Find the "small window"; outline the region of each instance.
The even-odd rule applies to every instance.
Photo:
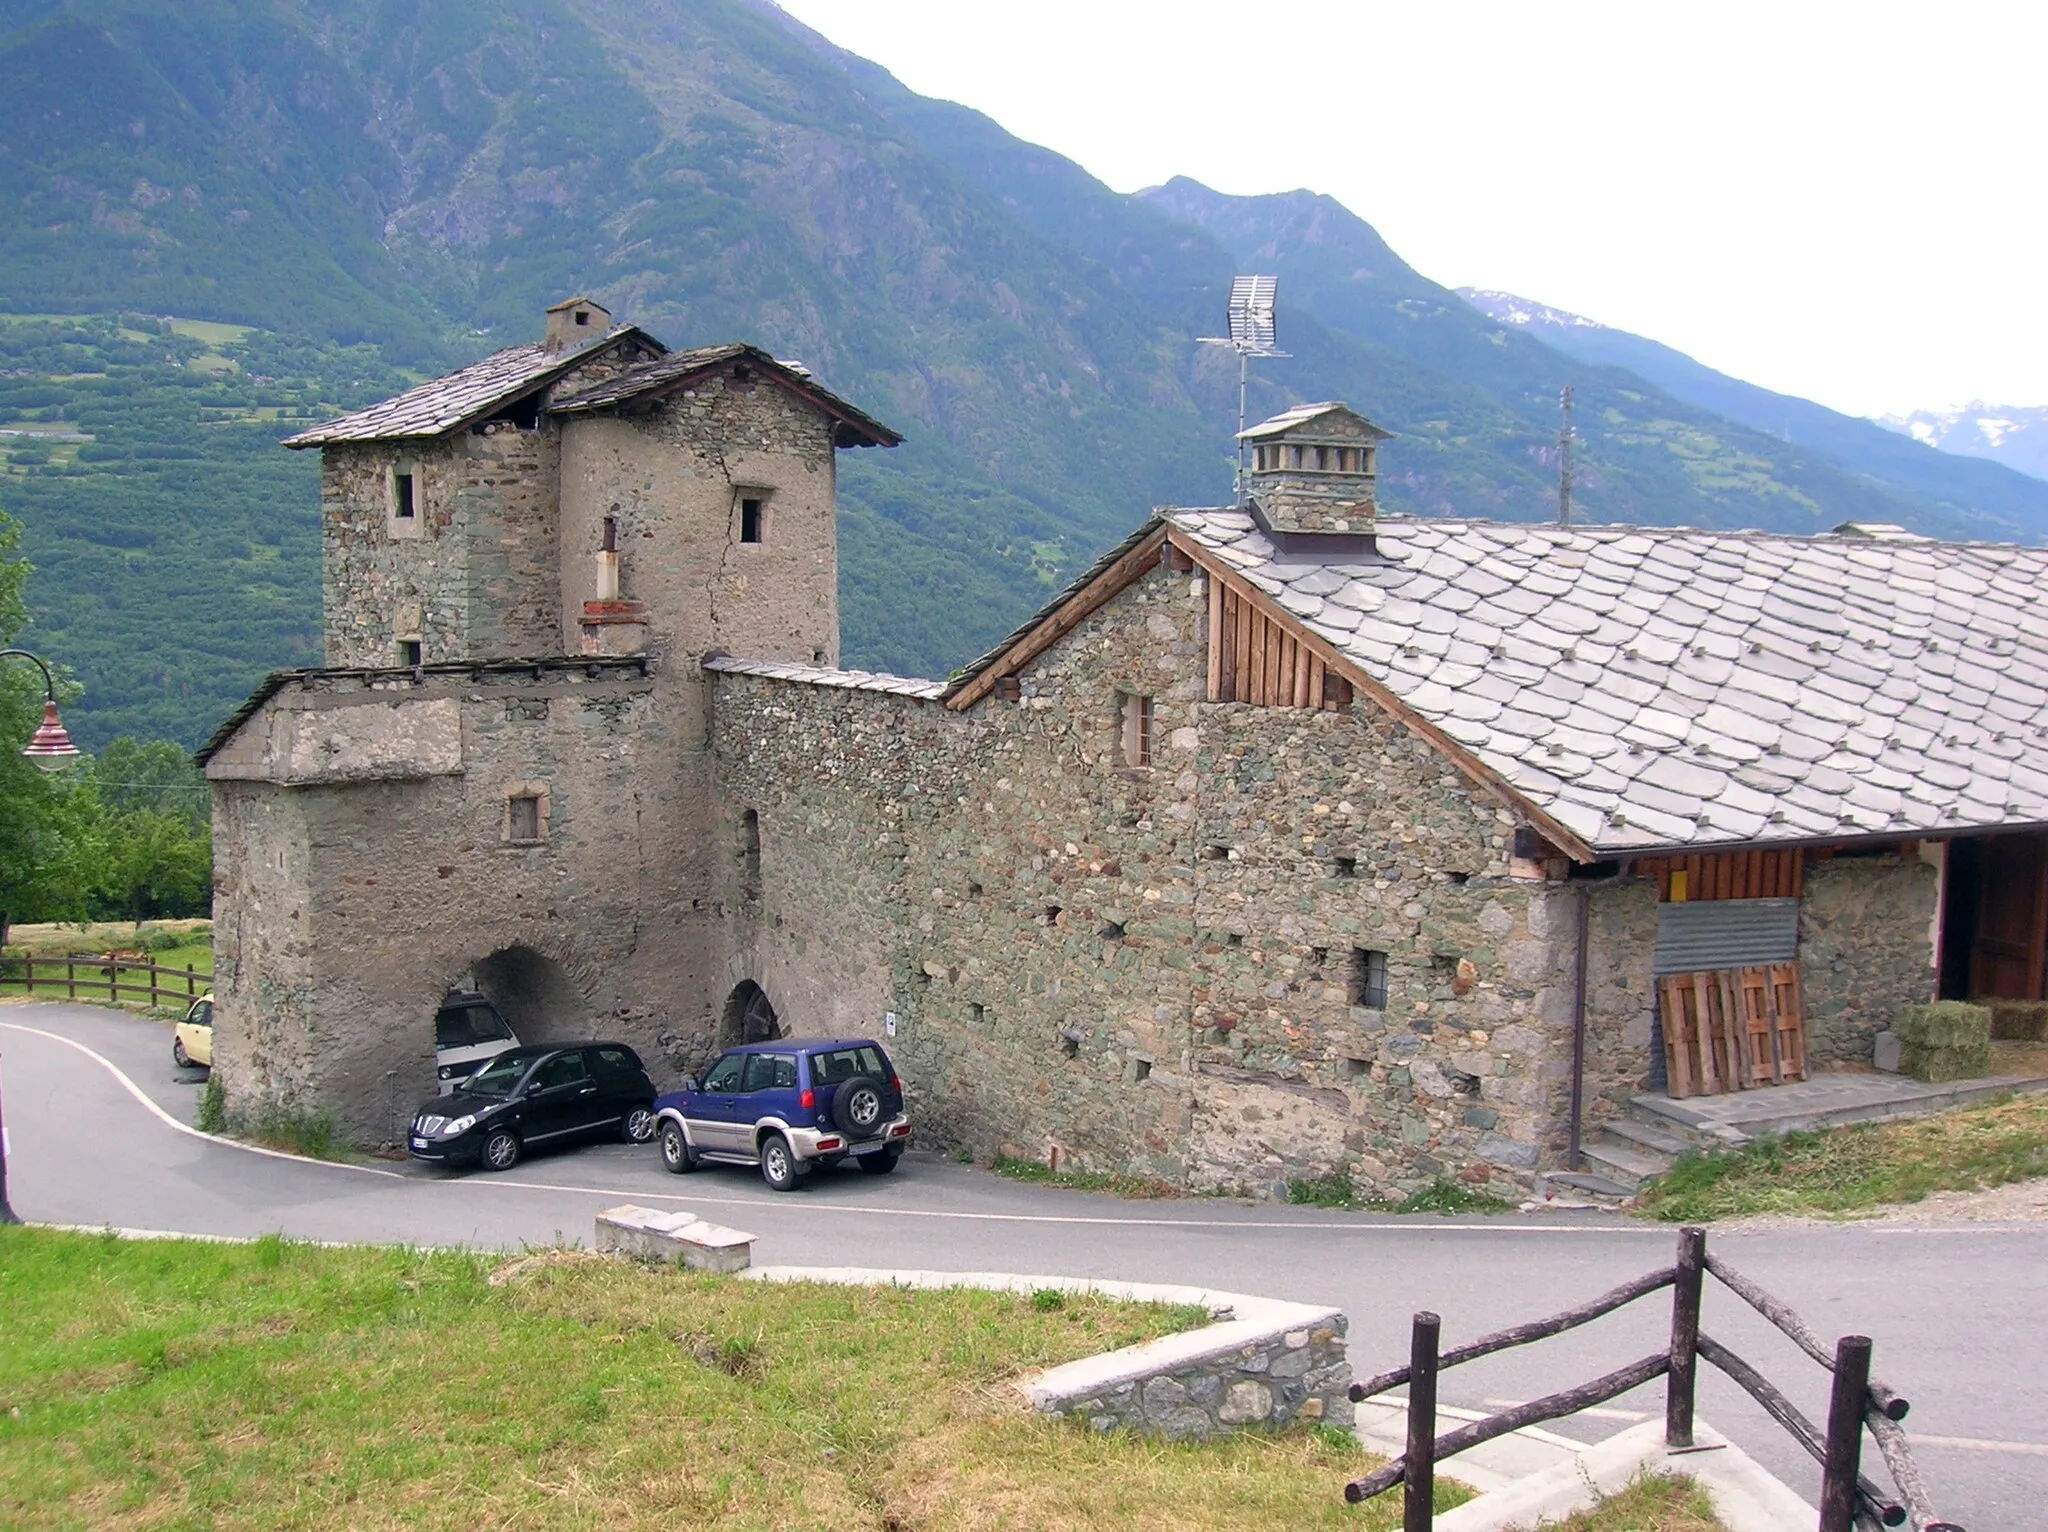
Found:
[[[586,309],[576,309],[573,316],[575,325],[579,327],[587,327],[591,319],[591,312]]]
[[[417,668],[423,663],[423,643],[417,639],[403,639],[398,641],[398,662],[400,666]]]
[[[1352,954],[1348,988],[1349,1004],[1370,1009],[1385,1009],[1388,999],[1387,954],[1383,951],[1354,948]]]
[[[417,513],[415,475],[412,470],[398,470],[393,473],[393,514],[396,519],[409,521],[415,519]]]
[[[764,500],[750,497],[740,500],[740,541],[745,544],[760,544],[763,540]]]
[[[1358,864],[1356,856],[1338,855],[1333,858],[1335,877],[1345,879],[1356,878],[1358,874]]]
[[[514,841],[539,841],[542,837],[541,798],[533,794],[522,794],[509,797],[507,808],[507,839]]]
[[[1121,745],[1125,766],[1132,768],[1150,767],[1152,758],[1153,705],[1151,697],[1134,693],[1120,693]]]
[[[1350,706],[1354,699],[1353,687],[1350,679],[1325,671],[1322,704],[1324,710],[1336,711]]]
[[[1000,702],[1015,703],[1022,701],[1021,679],[1015,676],[1004,676],[996,681],[993,691],[994,699]]]
[[[761,886],[761,846],[759,813],[756,809],[748,808],[743,812],[740,828],[740,855],[743,890],[748,897],[757,897]]]
[[[986,1022],[986,1007],[980,1002],[969,1002],[967,1008],[969,1024],[979,1027]]]

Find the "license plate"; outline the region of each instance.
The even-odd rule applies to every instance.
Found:
[[[426,1138],[414,1136],[411,1140],[411,1148],[424,1150],[429,1147],[429,1142]]]

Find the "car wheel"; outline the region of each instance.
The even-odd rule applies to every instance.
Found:
[[[655,1119],[651,1109],[644,1105],[636,1105],[628,1111],[622,1121],[621,1130],[624,1141],[634,1144],[643,1144],[653,1139],[656,1131]]]
[[[804,1170],[784,1135],[777,1133],[768,1136],[762,1143],[760,1153],[760,1167],[764,1180],[771,1189],[780,1192],[794,1191],[804,1178]]]
[[[481,1163],[485,1169],[497,1172],[509,1170],[518,1163],[523,1148],[517,1134],[507,1128],[492,1130],[484,1141],[481,1151]]]
[[[700,1163],[681,1126],[674,1121],[664,1120],[659,1125],[658,1137],[664,1167],[672,1174],[684,1174],[695,1170]]]
[[[861,1170],[868,1173],[879,1175],[891,1173],[898,1165],[903,1152],[899,1145],[881,1151],[855,1157]]]
[[[842,1132],[855,1140],[872,1138],[880,1131],[885,1119],[885,1106],[881,1083],[870,1077],[856,1077],[840,1084],[834,1098],[833,1113],[835,1122]]]
[[[181,1068],[193,1067],[192,1062],[184,1047],[181,1039],[174,1036],[172,1053],[175,1065]]]

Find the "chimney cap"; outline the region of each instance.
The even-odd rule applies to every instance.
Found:
[[[603,337],[610,332],[612,315],[608,309],[586,296],[576,296],[549,306],[546,310],[545,346],[552,351],[585,345]]]
[[[1303,432],[1304,436],[1324,435],[1329,440],[1388,440],[1392,434],[1376,426],[1341,400],[1297,405],[1267,420],[1237,433],[1240,440],[1255,440],[1292,433],[1314,421],[1334,430],[1336,434]]]

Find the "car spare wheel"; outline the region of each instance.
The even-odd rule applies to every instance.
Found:
[[[658,1136],[664,1166],[670,1173],[683,1174],[695,1170],[699,1161],[681,1126],[672,1120],[665,1120],[660,1123]]]
[[[636,1105],[627,1112],[622,1120],[621,1128],[622,1136],[627,1143],[648,1143],[655,1135],[655,1119],[651,1108],[643,1105]]]
[[[779,1133],[771,1134],[762,1141],[760,1152],[760,1167],[764,1179],[771,1189],[784,1192],[794,1190],[803,1178],[808,1168],[795,1156],[787,1139]]]
[[[505,1127],[491,1131],[481,1147],[481,1162],[484,1168],[493,1171],[503,1171],[511,1169],[519,1160],[522,1148],[518,1135]]]
[[[833,1119],[842,1132],[855,1139],[871,1138],[880,1132],[885,1120],[884,1097],[881,1083],[871,1077],[855,1077],[839,1085],[833,1104]]]

